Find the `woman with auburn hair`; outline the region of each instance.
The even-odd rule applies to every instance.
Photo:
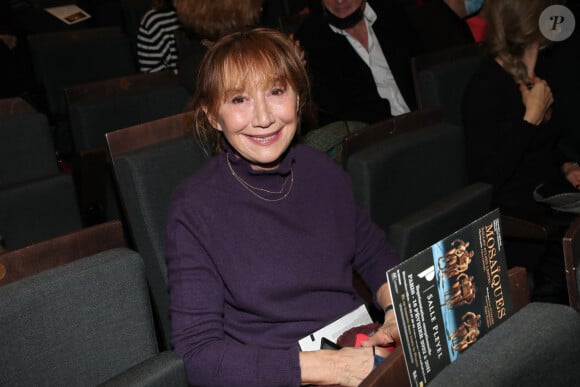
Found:
[[[540,14],[549,6],[556,3],[552,0],[488,0],[486,42],[488,54],[466,88],[463,100],[462,113],[465,130],[468,171],[472,180],[490,183],[493,187],[495,205],[506,211],[514,211],[521,216],[530,215],[555,218],[565,225],[570,214],[557,213],[547,205],[536,201],[534,193],[541,184],[541,192],[557,193],[577,191],[580,186],[580,169],[577,163],[565,159],[558,151],[559,129],[551,121],[552,106],[558,102],[547,82],[537,74],[537,62],[542,48],[551,43],[542,34],[539,27]],[[564,291],[561,246],[551,246],[550,280]],[[542,256],[521,263],[533,271],[544,265],[548,259],[544,250],[540,246],[535,249]],[[506,246],[510,260],[510,244],[508,240]]]
[[[356,387],[371,371],[378,355],[387,355],[384,346],[399,338],[385,272],[400,260],[387,242],[384,233],[356,206],[348,175],[322,152],[293,142],[299,126],[299,111],[308,99],[308,79],[299,51],[292,40],[280,31],[261,28],[224,36],[210,47],[201,64],[193,104],[195,137],[213,157],[196,173],[179,186],[174,194],[169,208],[166,245],[172,336],[175,352],[183,358],[190,383],[197,386],[298,386],[302,384],[337,384]],[[300,352],[298,341],[364,304],[351,284],[354,269],[374,292],[377,306],[385,310],[385,322],[362,347]]]
[[[225,35],[245,28],[257,26],[260,22],[261,8],[261,0],[174,0],[175,9],[184,29],[177,36],[180,55],[178,65],[180,81],[192,94],[194,90],[195,78],[199,64],[208,47],[212,45],[216,40]]]

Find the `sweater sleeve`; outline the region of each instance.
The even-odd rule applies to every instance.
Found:
[[[494,190],[498,190],[511,178],[521,162],[526,151],[534,137],[538,134],[538,127],[523,120],[523,112],[509,111],[511,104],[509,98],[506,98],[506,90],[492,83],[503,81],[492,78],[476,78],[469,84],[464,95],[462,109],[462,115],[465,132],[465,145],[468,170],[471,180],[487,182],[493,185]],[[509,86],[517,88],[515,83]]]
[[[376,304],[378,305],[376,298],[378,289],[387,281],[386,275],[386,271],[401,262],[397,253],[394,249],[387,241],[384,232],[375,224],[370,219],[367,214],[357,207],[356,222],[356,254],[354,262],[354,269],[362,278],[372,292]]]
[[[226,334],[224,326],[224,285],[216,268],[204,247],[203,240],[196,232],[204,226],[191,221],[191,212],[186,215],[183,210],[190,202],[173,203],[170,209],[167,228],[166,249],[170,298],[170,312],[172,332],[172,342],[176,353],[183,358],[190,384],[198,386],[245,386],[256,385],[279,386],[300,386],[300,372],[298,347],[282,350],[263,348],[234,341]]]

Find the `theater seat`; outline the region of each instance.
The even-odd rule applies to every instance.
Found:
[[[384,138],[373,145],[361,149],[346,159],[346,168],[352,179],[355,197],[362,208],[367,211],[373,221],[386,231],[388,239],[398,251],[402,259],[409,257],[485,214],[491,209],[491,186],[482,183],[468,184],[463,149],[463,134],[461,128],[448,123],[426,123],[419,121],[418,125],[412,129]]]
[[[13,386],[95,386],[103,383],[110,386],[188,386],[182,360],[172,352],[159,353],[156,339],[143,262],[140,256],[132,250],[122,248],[109,250],[22,279],[0,287],[0,324],[2,331],[0,338],[0,362],[2,369],[0,376],[0,385]]]
[[[164,243],[165,239],[166,215],[171,195],[180,182],[197,170],[207,157],[196,145],[190,132],[187,119],[191,117],[191,113],[184,113],[108,133],[107,140],[118,189],[130,232],[130,238],[136,249],[143,257],[153,301],[154,312],[160,328],[159,339],[161,348],[169,348],[170,342],[167,277]]]

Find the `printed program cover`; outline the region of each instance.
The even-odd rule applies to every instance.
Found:
[[[78,23],[90,18],[92,17],[90,15],[75,4],[70,4],[68,5],[59,6],[55,7],[45,8],[46,11],[56,17],[60,20],[69,25]]]
[[[391,269],[387,273],[410,381],[412,386],[423,386],[433,379],[438,372],[453,361],[471,345],[513,313],[513,308],[508,279],[508,271],[501,235],[499,210],[496,209],[442,240]]]

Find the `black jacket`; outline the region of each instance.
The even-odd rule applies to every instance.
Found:
[[[311,79],[312,98],[319,105],[319,125],[342,120],[355,120],[371,123],[391,117],[389,102],[379,96],[370,68],[366,64],[355,51],[345,37],[332,31],[320,12],[313,12],[295,34],[305,52]],[[411,111],[417,107],[412,78],[410,59],[418,51],[418,41],[405,10],[393,2],[382,0],[367,0],[377,15],[377,19],[373,26],[374,31],[400,90]]]

